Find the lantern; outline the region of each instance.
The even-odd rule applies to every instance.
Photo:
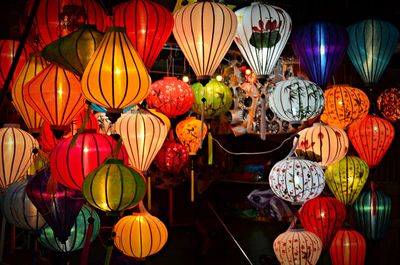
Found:
[[[145,66],[125,33],[125,29],[117,27],[109,27],[100,44],[91,58],[84,72],[82,79],[82,92],[86,99],[94,103],[107,108],[107,112],[112,113],[116,113],[116,117],[127,107],[138,103],[145,99],[149,92],[151,83],[150,78]],[[114,121],[114,117],[109,117]]]
[[[278,7],[259,2],[255,2],[248,6],[240,9],[235,12],[238,22],[236,34],[234,40],[244,58],[258,78],[264,78],[272,73],[290,35],[292,25],[290,17],[286,11]]]
[[[170,35],[172,31],[174,22],[172,14],[162,5],[148,0],[131,0],[127,2],[122,3],[114,7],[114,15],[115,25],[126,28],[127,34],[136,50],[149,71]]]
[[[89,218],[93,218],[93,229],[90,241],[94,241],[100,231],[100,219],[96,211],[85,205],[81,209],[70,231],[70,235],[66,241],[64,242],[59,241],[55,235],[51,227],[48,227],[43,230],[39,238],[39,242],[45,247],[53,251],[66,253],[67,252],[72,252],[83,248],[86,240],[87,234],[89,227]]]
[[[324,97],[322,89],[312,82],[300,78],[290,77],[289,80],[280,81],[275,86],[269,98],[269,105],[273,112],[282,120],[288,121],[292,124],[299,124],[303,122],[314,118],[322,113],[324,105]]]
[[[390,88],[392,89],[387,89],[382,92],[379,96],[377,101],[379,110],[382,115],[387,119],[393,122],[397,122],[400,118],[400,90],[396,88]]]
[[[47,64],[43,58],[37,53],[32,53],[27,61],[23,67],[20,73],[16,79],[13,87],[11,91],[13,102],[13,104],[20,115],[21,115],[31,134],[36,136],[40,133],[40,129],[43,123],[43,119],[41,117],[27,102],[23,94],[23,89],[24,85],[37,75]]]
[[[276,163],[271,170],[269,176],[269,184],[273,192],[280,198],[293,203],[302,203],[309,199],[315,198],[321,194],[324,188],[325,184],[324,172],[317,164],[311,161],[294,157],[290,157]]]
[[[330,247],[330,254],[332,265],[363,265],[365,257],[366,251],[366,242],[363,236],[355,230],[347,228],[341,228],[336,234],[335,238],[334,238]]]
[[[363,119],[368,113],[370,103],[367,95],[359,89],[351,87],[347,85],[335,85],[327,89],[324,94],[325,98],[325,105],[323,113],[321,116],[321,120],[329,125],[339,127],[345,129],[350,125],[354,123]]]
[[[156,109],[163,113],[165,115],[170,118],[174,118],[185,113],[189,111],[193,103],[194,97],[192,88],[186,83],[180,80],[175,77],[164,77],[163,79],[155,82],[151,85],[151,90],[149,94],[146,99],[149,108]]]
[[[300,58],[300,63],[305,69],[309,78],[318,85],[325,88],[334,71],[341,62],[347,49],[348,41],[348,35],[346,30],[344,27],[328,22],[318,21],[302,26],[292,34],[292,46],[296,56]]]
[[[71,125],[71,134],[74,135],[79,131],[83,123],[84,123],[84,128],[82,128],[83,130],[96,131],[99,129],[99,125],[96,117],[91,110],[87,113],[88,109],[84,108],[75,118],[72,122]],[[88,116],[86,119],[87,114]]]
[[[47,153],[50,153],[56,145],[57,145],[58,141],[52,133],[50,125],[46,122],[44,122],[42,128],[40,137],[38,138],[38,142],[39,140],[41,150]],[[65,132],[67,134],[71,132]]]
[[[221,62],[231,45],[236,32],[237,24],[237,19],[233,11],[221,3],[205,2],[207,1],[190,4],[181,8],[174,13],[175,24],[173,30],[174,37],[196,75],[198,80],[209,80]]]
[[[346,216],[346,209],[343,203],[334,198],[330,197],[325,197],[321,196],[316,198],[311,199],[305,202],[301,208],[299,214],[300,221],[304,228],[306,230],[315,234],[321,239],[324,250],[328,250],[332,240],[337,232],[342,226],[345,220]]]
[[[395,51],[399,40],[399,32],[395,26],[387,22],[375,19],[369,19],[350,25],[347,29],[349,36],[349,44],[347,52],[351,61],[365,84],[370,86],[376,84],[380,79],[382,74],[386,68],[392,55]]]
[[[346,156],[339,161],[328,166],[325,172],[326,181],[330,189],[337,199],[346,205],[351,205],[354,203],[362,189],[368,177],[369,169],[367,163],[363,160],[357,157],[353,156]]]
[[[374,115],[368,115],[361,121],[349,127],[348,134],[351,142],[354,147],[361,158],[366,161],[366,162],[370,168],[376,167],[380,162],[393,141],[395,130],[392,124],[385,120]]]
[[[313,233],[306,231],[303,229],[297,228],[299,229],[289,229],[285,232],[281,234],[275,239],[273,243],[273,247],[275,254],[279,261],[283,265],[316,265],[322,250],[322,243],[320,239]]]
[[[82,95],[80,81],[78,77],[70,72],[59,67],[53,64],[50,64],[34,78],[23,87],[23,95],[28,103],[45,121],[51,125],[51,128],[55,136],[59,139],[72,121],[85,105],[85,101]]]
[[[176,132],[177,136],[181,143],[187,147],[189,151],[189,155],[195,155],[200,147],[200,142],[201,144],[200,137],[204,139],[207,133],[207,126],[201,124],[202,122],[194,117],[189,117],[184,120],[178,123],[176,127]],[[201,127],[202,127],[203,131],[201,135]]]
[[[157,154],[154,160],[154,164],[162,171],[173,174],[178,174],[182,167],[188,162],[189,158],[189,152],[187,147],[183,145],[172,140],[166,140]]]
[[[317,162],[321,167],[325,168],[329,165],[338,161],[346,155],[349,147],[349,142],[346,133],[342,129],[332,126],[315,123],[312,127],[306,128],[300,131],[299,134],[298,144],[295,151],[296,155]]]
[[[1,171],[0,180],[0,189],[6,188],[10,184],[14,183],[24,177],[27,170],[33,160],[33,155],[38,146],[37,141],[28,133],[18,128],[20,125],[12,124],[5,124],[5,127],[0,129],[0,173]]]

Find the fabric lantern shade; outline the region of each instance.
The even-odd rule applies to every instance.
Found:
[[[279,7],[265,4],[265,3],[256,2],[248,6],[240,9],[235,12],[238,22],[236,34],[234,40],[244,58],[256,75],[260,78],[264,78],[273,72],[273,70],[285,46],[290,34],[292,26],[291,19],[287,12]]]
[[[387,22],[375,19],[369,19],[358,22],[347,27],[347,29],[349,36],[349,44],[347,52],[350,59],[365,84],[371,86],[377,83],[380,79],[389,62],[391,57],[395,51],[399,40],[399,31],[395,26]]]
[[[392,122],[396,122],[400,120],[400,90],[396,88],[390,88],[392,89],[387,89],[382,92],[379,96],[377,101],[379,110],[380,112],[384,117]]]
[[[163,5],[147,0],[130,0],[130,1],[122,3],[114,7],[113,15],[116,26],[126,28],[127,34],[136,50],[149,71],[172,32],[174,21],[172,14]]]
[[[301,124],[301,123],[314,118],[323,112],[324,104],[324,97],[322,89],[313,82],[299,78],[294,77],[290,77],[289,80],[279,81],[275,86],[269,98],[269,105],[272,111],[282,120],[288,121],[292,124]]]
[[[293,157],[289,157],[276,163],[272,168],[269,175],[269,184],[273,192],[281,199],[294,203],[302,203],[308,200],[319,196],[323,191],[325,184],[324,171],[315,163],[305,159],[301,159]]]
[[[317,264],[320,255],[322,250],[322,243],[320,239],[313,233],[303,230],[305,229],[289,229],[285,232],[281,234],[275,239],[273,243],[273,247],[275,254],[279,261],[281,265],[313,265]]]
[[[42,128],[40,137],[38,138],[38,142],[39,140],[41,150],[47,153],[50,153],[57,144],[59,140],[56,139],[51,130],[51,126],[46,122],[44,122]],[[64,133],[66,134],[71,133],[68,131]]]
[[[196,75],[198,80],[207,80],[211,78],[227,52],[231,45],[236,32],[237,24],[237,19],[233,11],[224,5],[219,3],[208,2],[204,1],[187,5],[178,10],[174,14],[175,24],[173,30],[173,34],[178,44]]]
[[[335,238],[334,238],[330,247],[330,254],[332,265],[363,265],[366,253],[366,242],[363,236],[355,230],[347,228],[341,228],[336,234]]]
[[[188,162],[189,158],[189,152],[187,147],[183,145],[172,140],[166,140],[157,154],[154,160],[155,166],[164,172],[172,174],[178,174],[182,167]]]
[[[346,155],[349,147],[349,142],[346,133],[342,129],[332,126],[315,123],[312,127],[306,128],[300,131],[299,134],[298,144],[295,151],[295,155],[317,162],[321,167],[325,168],[329,165],[338,161]]]
[[[306,71],[309,78],[318,85],[325,88],[331,78],[334,71],[341,62],[345,54],[348,43],[348,34],[345,28],[339,25],[323,21],[318,21],[302,26],[292,34],[292,47],[296,56],[300,58],[300,63]]]
[[[352,205],[355,201],[360,193],[368,177],[369,169],[367,163],[363,160],[357,157],[353,156],[345,156],[344,158],[337,162],[333,164],[329,165],[325,172],[326,181],[330,189],[337,199],[346,205]]]
[[[99,125],[97,119],[97,118],[93,113],[92,111],[89,111],[88,117],[85,121],[85,119],[88,109],[85,107],[75,118],[72,122],[71,125],[71,129],[72,135],[75,135],[79,130],[83,123],[85,123],[83,130],[96,131],[99,129]]]
[[[356,124],[349,127],[348,132],[349,137],[352,144],[361,158],[366,161],[366,162],[370,168],[376,167],[380,162],[390,146],[393,140],[395,132],[394,126],[389,122],[384,119],[378,117],[374,115],[368,115],[362,120]]]
[[[189,117],[184,120],[178,123],[176,127],[176,134],[181,143],[189,149],[189,155],[195,155],[200,147],[201,142],[200,139],[201,136],[203,140],[207,134],[207,126],[205,125],[202,126],[202,122],[194,117]],[[201,127],[203,127],[203,131],[201,134]]]

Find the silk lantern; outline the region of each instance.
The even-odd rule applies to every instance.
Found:
[[[240,9],[235,12],[238,22],[236,33],[234,40],[244,58],[258,78],[264,79],[272,73],[281,54],[286,44],[290,34],[292,26],[291,19],[286,11],[279,7],[258,2],[254,2],[249,6]]]
[[[337,162],[345,156],[349,147],[349,143],[347,135],[342,129],[332,126],[324,125],[316,122],[312,127],[306,128],[300,131],[299,134],[298,144],[295,151],[295,155],[317,162],[321,167],[325,168],[331,164]]]
[[[384,117],[392,122],[397,122],[400,118],[400,90],[396,88],[392,88],[390,89],[385,89],[379,96],[377,102],[378,104],[378,108],[380,112]]]
[[[198,80],[205,83],[211,78],[227,52],[231,45],[236,32],[237,24],[237,19],[233,11],[222,4],[205,1],[187,5],[178,10],[174,14],[175,24],[173,30],[173,34],[178,44],[196,75]]]
[[[399,40],[399,31],[395,26],[387,22],[375,19],[369,19],[358,22],[347,27],[348,35],[349,33],[349,44],[347,52],[351,61],[364,82],[368,86],[372,86],[377,83],[380,79],[389,62],[391,57],[395,51]]]
[[[127,2],[121,3],[114,7],[113,14],[115,25],[126,28],[127,34],[133,45],[149,71],[172,32],[174,21],[172,14],[162,5],[158,3],[146,0],[131,0]]]
[[[166,140],[157,154],[154,160],[155,166],[164,172],[172,174],[178,174],[182,167],[188,162],[189,158],[189,152],[187,147],[183,145],[172,140]]]
[[[189,117],[184,120],[178,123],[176,127],[176,134],[181,143],[187,147],[189,151],[189,155],[195,155],[200,147],[200,142],[201,144],[200,137],[204,139],[207,133],[207,126],[202,126],[201,124],[202,122],[194,117]],[[202,127],[203,131],[201,134],[201,127]]]
[[[291,77],[287,80],[281,81],[276,84],[268,98],[269,100],[269,105],[272,111],[282,120],[288,121],[292,124],[300,124],[317,116],[322,113],[324,105],[324,97],[322,89],[313,82],[299,78]]]
[[[96,131],[99,129],[99,125],[96,117],[91,110],[88,110],[88,107],[85,107],[75,118],[72,122],[71,125],[71,134],[74,135],[77,133],[80,133],[84,131]],[[83,124],[84,128],[81,128]],[[89,112],[89,113],[86,112],[90,111]]]
[[[48,123],[44,122],[42,128],[40,136],[38,139],[38,142],[39,140],[41,150],[47,153],[50,153],[57,144],[58,143],[58,139],[54,136],[51,130],[51,126]],[[70,133],[67,130],[66,134]]]
[[[330,254],[332,265],[363,265],[366,253],[366,242],[363,236],[355,230],[350,228],[341,228],[336,234],[335,238],[334,238],[330,247]]]
[[[360,193],[368,177],[369,169],[367,163],[363,160],[357,157],[353,156],[345,156],[344,158],[337,162],[333,164],[329,165],[325,172],[325,176],[328,186],[337,199],[346,205],[352,205],[355,201]]]
[[[309,78],[318,85],[325,88],[333,73],[339,64],[341,63],[347,48],[348,42],[348,35],[346,29],[339,25],[333,23],[322,21],[317,21],[303,26],[296,30],[292,35],[292,47],[296,56],[300,58],[300,63],[306,71]]]
[[[380,162],[390,146],[393,140],[395,132],[394,126],[389,122],[385,120],[374,115],[367,115],[364,119],[357,123],[349,127],[348,132],[349,137],[352,144],[361,158],[366,161],[366,162],[370,168],[376,167]]]

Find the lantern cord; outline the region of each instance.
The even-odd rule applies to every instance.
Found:
[[[200,143],[199,148],[202,149],[203,139],[204,122],[204,115],[206,100],[207,99],[203,97],[201,100],[202,101],[201,110],[201,124],[200,128],[199,141]]]
[[[90,246],[93,232],[93,228],[94,218],[92,217],[92,213],[90,213],[91,215],[88,219],[88,224],[89,222],[88,229],[86,234],[86,238],[84,244],[83,250],[81,255],[80,264],[81,265],[87,265],[88,261]]]
[[[90,117],[90,113],[92,109],[92,105],[90,104],[87,109],[85,113],[85,114],[84,118],[80,127],[73,137],[69,146],[71,147],[75,146],[76,142],[76,141],[78,137],[85,129],[87,123]]]

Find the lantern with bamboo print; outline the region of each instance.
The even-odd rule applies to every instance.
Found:
[[[363,265],[364,263],[366,252],[366,242],[363,236],[358,232],[352,228],[344,227],[339,230],[333,240],[329,251],[331,259],[332,265]]]
[[[392,122],[398,122],[400,119],[400,90],[396,88],[391,88],[389,89],[385,89],[379,96],[377,102],[378,104],[378,108],[381,114],[387,119]]]

